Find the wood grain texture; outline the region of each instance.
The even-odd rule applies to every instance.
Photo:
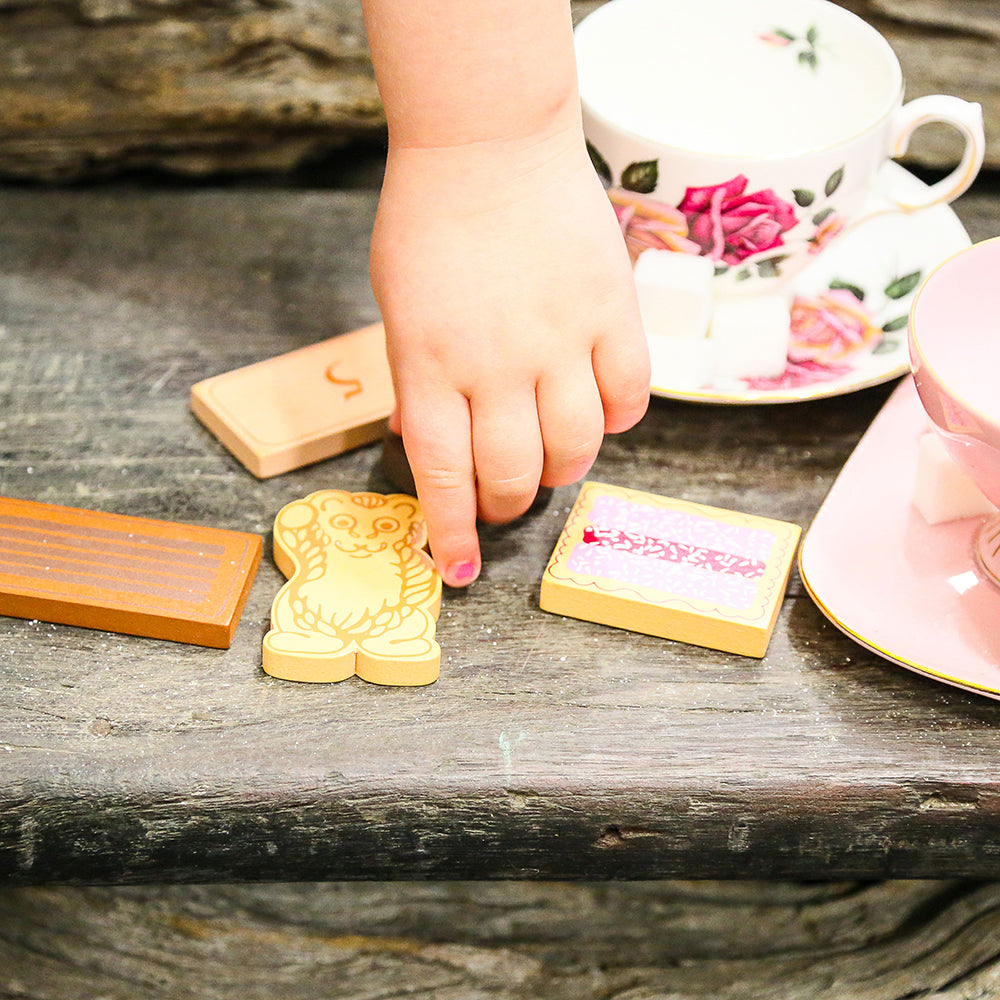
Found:
[[[359,0],[290,0],[286,3],[162,0],[154,5],[135,0],[24,0],[0,5],[0,66],[7,67],[0,84],[0,176],[53,179],[95,176],[148,166],[191,175],[253,171],[280,171],[310,161],[359,137],[381,141],[384,119],[366,45]],[[845,4],[876,25],[889,39],[900,56],[910,97],[928,93],[947,93],[982,102],[986,114],[989,164],[1000,166],[1000,84],[995,53],[1000,37],[1000,15],[993,0],[845,0]],[[959,143],[947,128],[921,129],[911,145],[910,161],[938,166],[955,161]],[[596,5],[595,0],[577,0],[573,7],[578,18]]]
[[[984,1000],[1000,990],[1000,885],[931,880],[918,882],[805,884],[692,882],[608,884],[471,883],[133,887],[100,888],[36,887],[0,891],[0,997],[22,1000],[92,996],[112,1000],[271,1000],[361,1000],[423,996],[444,1000],[907,1000]]]
[[[62,179],[153,166],[183,174],[284,169],[360,137],[378,137],[385,124],[369,59],[359,3],[354,0],[298,0],[280,5],[257,0],[235,6],[219,0],[192,5],[173,0],[154,6],[131,0],[78,0],[56,7],[42,0],[0,5],[0,64],[9,68],[0,84],[0,171],[5,176]]]
[[[282,684],[260,670],[260,643],[282,575],[267,559],[260,568],[231,649],[210,651],[14,619],[0,619],[0,874],[8,883],[380,879],[992,877],[1000,871],[996,826],[1000,802],[999,704],[907,673],[862,650],[826,622],[793,575],[766,658],[751,660],[546,614],[538,609],[538,583],[577,490],[565,487],[529,517],[510,527],[483,529],[485,574],[468,592],[445,594],[440,620],[441,678],[430,688],[380,689],[353,680],[336,686]],[[122,186],[70,191],[1,189],[0,490],[7,495],[264,533],[283,503],[321,488],[380,489],[374,445],[268,481],[255,480],[189,413],[188,390],[199,379],[351,330],[377,318],[367,279],[365,255],[377,194],[233,189],[144,189]],[[729,407],[656,400],[637,429],[606,441],[593,478],[807,525],[849,452],[890,391],[883,387],[825,401],[774,407]],[[977,238],[1000,232],[996,192],[983,186],[959,205]]]

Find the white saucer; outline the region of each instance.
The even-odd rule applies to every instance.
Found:
[[[836,366],[810,365],[808,371],[790,366],[783,377],[763,383],[758,380],[731,379],[699,387],[671,383],[671,371],[659,369],[654,359],[652,394],[663,397],[704,402],[734,404],[784,403],[841,395],[890,380],[909,371],[905,326],[911,302],[920,282],[937,264],[971,243],[967,233],[949,205],[939,205],[908,215],[894,210],[867,220],[844,234],[784,288],[789,298],[813,297],[832,288],[849,288],[864,295],[861,304],[875,326],[886,331],[876,346],[845,359]],[[887,204],[881,192],[891,183],[906,195],[919,195],[927,186],[895,162],[888,162],[880,175],[879,188],[872,196],[866,211],[878,210]]]
[[[897,388],[849,458],[805,536],[799,555],[800,574],[807,589],[821,610],[835,625],[865,647],[896,664],[954,686],[1000,699],[1000,591],[977,571],[972,542],[984,519],[982,515],[930,526],[911,504],[920,438],[930,426],[910,377]]]

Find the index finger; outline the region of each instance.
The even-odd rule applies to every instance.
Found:
[[[453,587],[466,586],[478,576],[482,564],[476,527],[477,501],[469,403],[463,395],[451,391],[435,393],[433,400],[404,400],[401,406],[402,435],[427,529],[430,550],[443,581]]]

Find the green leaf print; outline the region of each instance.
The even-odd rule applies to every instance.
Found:
[[[776,256],[764,259],[757,262],[758,273],[760,277],[775,277],[780,275],[780,264],[786,259],[787,255],[776,255]]]
[[[807,189],[798,188],[793,190],[793,196],[797,204],[801,207],[805,208],[811,206],[815,199],[815,193]]]
[[[775,27],[769,33],[758,36],[763,41],[783,47],[787,46],[791,52],[795,52],[798,63],[815,71],[818,65],[819,37],[819,29],[814,25],[809,27],[804,36],[800,36],[788,30]]]
[[[824,188],[826,196],[829,197],[835,192],[842,182],[844,174],[844,167],[842,166],[832,173],[828,179]]]
[[[863,302],[865,297],[865,291],[855,284],[839,279],[833,279],[828,286],[830,290],[844,290],[848,291],[857,298],[859,302]]]
[[[882,328],[883,332],[894,332],[907,326],[908,322],[908,315],[903,315],[885,323]]]
[[[922,275],[922,271],[916,271],[907,275],[897,278],[886,287],[884,291],[887,296],[892,299],[899,299],[905,296],[915,289],[921,279]]]
[[[828,206],[812,217],[812,223],[817,226],[821,225],[829,216],[833,214],[835,210],[832,206]]]
[[[592,163],[599,177],[606,188],[612,186],[612,175],[611,170],[607,162],[602,155],[593,144],[587,141],[586,146],[588,152]]]
[[[898,341],[888,338],[883,337],[875,346],[872,350],[871,354],[876,355],[888,353],[895,351],[898,346]]]
[[[642,194],[650,194],[655,190],[658,179],[658,164],[656,160],[631,163],[623,172],[621,184],[625,189]]]

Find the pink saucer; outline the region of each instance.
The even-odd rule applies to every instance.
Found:
[[[929,526],[911,504],[919,439],[930,427],[911,378],[907,377],[886,403],[844,467],[811,525],[800,550],[799,566],[804,585],[825,615],[839,628],[867,648],[904,667],[964,689],[1000,698],[1000,591],[978,573],[971,548],[983,516]]]

